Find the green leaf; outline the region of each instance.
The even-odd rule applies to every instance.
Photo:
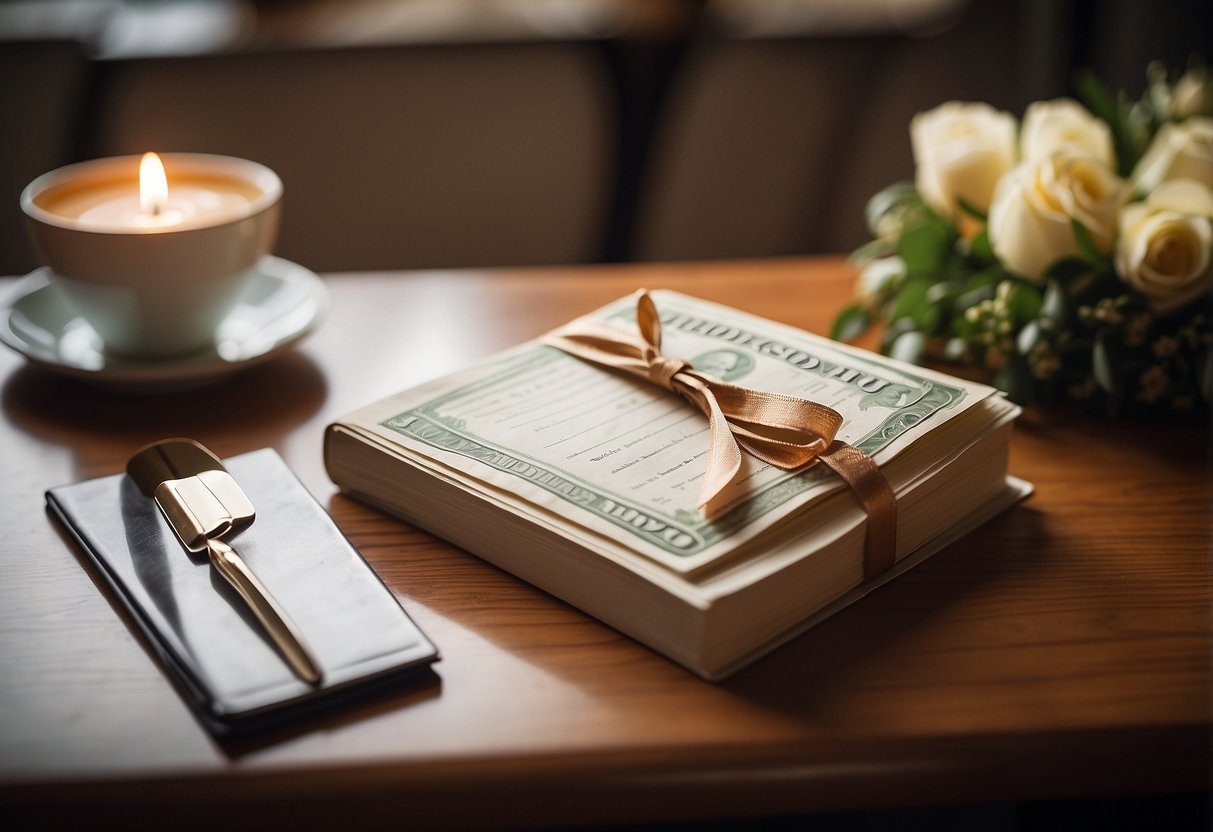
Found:
[[[967,200],[963,197],[957,194],[956,199],[958,207],[965,213],[978,220],[983,223],[987,222],[987,214]]]
[[[966,284],[966,290],[971,290],[988,287],[995,287],[1004,280],[1009,279],[1009,274],[999,266],[995,265],[972,274]]]
[[[912,330],[899,335],[892,344],[889,354],[892,358],[911,363],[920,363],[925,350],[926,336],[922,331]]]
[[[966,310],[984,301],[994,297],[996,284],[987,284],[967,291],[957,296],[954,306],[957,313],[962,314]]]
[[[937,330],[940,323],[944,316],[939,307],[928,303],[924,303],[917,308],[913,315],[913,319],[918,327],[925,333],[930,334],[934,334]]]
[[[1084,68],[1079,70],[1074,74],[1073,83],[1079,98],[1095,116],[1111,124],[1117,119],[1117,105],[1115,97],[1111,89],[1104,84],[1095,73],[1088,69]]]
[[[954,299],[958,296],[961,291],[961,287],[957,284],[952,282],[940,282],[931,285],[924,296],[926,302],[936,306],[949,306]]]
[[[931,279],[924,277],[913,277],[906,282],[897,294],[889,314],[889,319],[893,321],[907,317],[913,318],[920,307],[927,305],[926,295],[934,283]]]
[[[1088,230],[1079,220],[1071,218],[1071,226],[1080,256],[1092,265],[1098,266],[1103,265],[1105,258],[1103,254],[1098,248]]]
[[[1092,371],[1095,382],[1103,391],[1114,397],[1119,397],[1120,377],[1116,370],[1116,362],[1114,354],[1114,348],[1102,332],[1095,340],[1092,350]]]
[[[1044,275],[1045,279],[1057,280],[1069,284],[1088,274],[1092,271],[1092,265],[1088,260],[1078,257],[1067,257],[1056,261],[1046,269]]]
[[[963,314],[956,314],[951,317],[951,329],[953,334],[957,337],[967,341],[973,338],[977,334],[978,330],[977,326],[965,318]]]
[[[1059,328],[1063,328],[1070,316],[1070,302],[1065,292],[1058,281],[1050,280],[1046,286],[1040,310],[1040,316],[1052,322]]]
[[[921,198],[912,182],[899,182],[891,185],[878,192],[869,199],[865,209],[865,220],[871,234],[876,235],[880,220],[891,211],[924,205]]]
[[[867,242],[853,251],[847,260],[851,265],[861,267],[875,260],[885,257],[892,253],[893,247],[891,242],[881,239],[875,239]]]
[[[908,275],[938,276],[942,271],[950,248],[948,235],[944,227],[938,221],[926,220],[904,231],[897,244],[897,254],[905,262]]]
[[[960,362],[964,360],[968,354],[968,343],[963,337],[952,337],[946,341],[943,351],[943,356],[946,360],[954,362]]]
[[[1017,403],[1023,405],[1031,403],[1032,399],[1032,378],[1027,363],[1021,356],[1011,356],[995,375],[993,385],[1006,392],[1007,396]]]
[[[1042,300],[1039,290],[1026,282],[1014,282],[1007,297],[1008,310],[1013,325],[1017,328],[1038,317],[1042,304]]]
[[[1019,353],[1024,356],[1030,355],[1035,346],[1041,341],[1044,334],[1044,331],[1039,320],[1034,320],[1026,324],[1020,331],[1017,337],[1016,345]]]
[[[865,332],[871,325],[871,314],[867,308],[859,304],[852,304],[841,311],[836,318],[831,329],[830,338],[841,341],[847,341],[857,337]]]
[[[1112,135],[1120,175],[1128,176],[1150,137],[1142,130],[1148,126],[1141,123],[1141,118],[1132,114],[1133,107],[1123,93],[1118,97],[1088,69],[1082,69],[1075,73],[1073,81],[1077,94],[1095,116],[1108,124]]]
[[[984,266],[996,263],[997,259],[993,251],[987,229],[983,228],[977,235],[970,240],[968,254],[969,260],[975,264]]]
[[[903,334],[914,330],[916,325],[912,318],[908,317],[904,317],[900,319],[892,321],[885,328],[882,337],[881,351],[885,354],[889,354],[894,342]]]

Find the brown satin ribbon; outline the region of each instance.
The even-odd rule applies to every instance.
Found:
[[[655,305],[645,289],[637,294],[638,338],[593,320],[579,319],[543,337],[540,341],[589,362],[618,369],[645,378],[687,399],[709,418],[710,440],[706,474],[697,500],[700,507],[707,506],[734,478],[740,470],[742,448],[760,460],[785,470],[795,469],[819,459],[843,478],[857,495],[869,518],[865,544],[865,579],[872,578],[894,564],[896,548],[896,506],[893,492],[875,462],[864,452],[834,438],[843,418],[833,409],[805,399],[739,387],[694,370],[688,361],[661,355],[661,324]]]

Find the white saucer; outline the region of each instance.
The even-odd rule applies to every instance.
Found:
[[[0,304],[0,340],[34,364],[59,373],[102,383],[123,386],[174,386],[211,381],[267,359],[283,351],[319,326],[329,307],[328,292],[322,280],[308,269],[281,258],[267,257],[260,262],[242,298],[217,329],[215,346],[201,352],[173,359],[144,360],[107,354],[99,334],[71,308],[48,268],[39,269],[23,278]]]

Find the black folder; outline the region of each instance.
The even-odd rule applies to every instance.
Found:
[[[295,676],[232,588],[210,566],[205,554],[193,556],[182,547],[152,499],[145,496],[125,473],[51,489],[46,495],[49,508],[67,527],[146,636],[163,665],[209,729],[218,736],[259,729],[374,688],[438,660],[438,651],[275,451],[262,449],[223,461],[226,468],[248,495],[258,512],[254,524],[229,541],[290,617],[317,658],[324,679],[314,687]]]

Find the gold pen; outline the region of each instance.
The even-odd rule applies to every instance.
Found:
[[[233,536],[249,526],[255,518],[255,509],[245,493],[214,455],[199,443],[188,439],[169,439],[153,443],[139,450],[128,462],[127,471],[143,493],[153,498],[183,546],[191,552],[207,552],[211,564],[237,592],[260,623],[295,674],[310,684],[318,684],[323,677],[306,643],[283,609],[255,576],[236,549],[221,538]]]

